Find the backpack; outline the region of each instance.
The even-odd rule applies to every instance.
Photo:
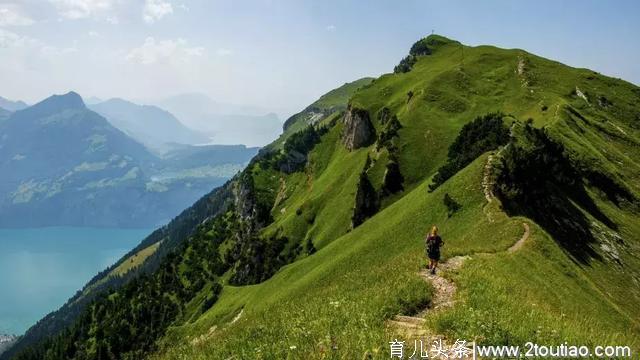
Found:
[[[438,237],[433,236],[429,235],[429,236],[427,239],[427,252],[430,253],[434,253],[438,251],[439,250]]]

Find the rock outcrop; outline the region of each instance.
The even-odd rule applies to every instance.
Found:
[[[346,148],[351,151],[372,144],[376,137],[375,129],[366,110],[359,108],[350,106],[344,116],[344,127],[342,135],[342,141]]]
[[[234,205],[236,214],[241,225],[241,228],[238,234],[239,240],[245,240],[249,238],[258,230],[263,226],[263,217],[266,215],[262,213],[256,198],[253,179],[250,173],[243,173],[233,185]]]

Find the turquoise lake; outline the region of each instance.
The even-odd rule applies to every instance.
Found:
[[[149,229],[115,229],[64,227],[50,227],[33,229],[0,229],[0,333],[20,335],[32,325],[45,315],[59,307],[97,273],[112,264],[134,247],[153,230]]]

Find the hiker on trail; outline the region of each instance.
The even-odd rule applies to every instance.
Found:
[[[440,259],[440,247],[444,245],[444,242],[438,234],[438,228],[434,225],[431,229],[427,236],[425,240],[426,252],[429,259],[429,269],[431,274],[435,274],[436,268]]]

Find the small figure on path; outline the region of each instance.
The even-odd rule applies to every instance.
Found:
[[[444,245],[444,241],[442,239],[438,234],[438,229],[435,224],[431,229],[427,236],[425,240],[426,253],[429,260],[429,269],[431,274],[435,274],[437,265],[440,258],[440,247]]]

